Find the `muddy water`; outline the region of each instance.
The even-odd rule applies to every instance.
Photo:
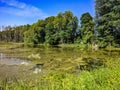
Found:
[[[1,53],[0,54],[0,64],[3,65],[18,65],[18,66],[23,64],[28,65],[33,64],[31,61],[25,60],[14,58],[8,58],[5,54]]]
[[[9,78],[16,78],[14,77],[19,78],[27,78],[25,77],[29,78],[32,77],[36,74],[40,72],[36,71],[34,70],[37,70],[39,69],[39,71],[42,69],[38,68],[34,68],[36,67],[36,64],[31,61],[27,60],[26,60],[15,58],[6,57],[9,55],[1,53],[0,54],[0,78],[5,79],[6,77]]]
[[[104,60],[108,60],[112,58],[116,59],[120,58],[120,50],[119,52],[115,51],[111,51],[99,50],[101,51],[82,50],[78,48],[58,48],[54,47],[50,48],[42,47],[38,47],[40,48],[30,48],[30,51],[24,51],[23,48],[17,49],[16,51],[12,50],[11,49],[6,52],[0,53],[0,77],[4,78],[5,77],[7,76],[12,77],[17,76],[19,79],[19,77],[23,77],[26,78],[26,77],[30,78],[36,75],[36,74],[40,76],[44,73],[48,73],[50,70],[57,71],[63,71],[65,72],[70,71],[70,72],[78,70],[81,68],[85,69],[82,67],[81,66],[81,61],[80,61],[82,58],[83,62],[82,60],[83,65],[87,63],[89,67],[88,68],[92,66],[92,68],[99,66],[101,66],[104,64]],[[24,59],[20,59],[24,57],[25,57],[31,60]],[[43,69],[41,71],[41,67],[43,65]],[[41,73],[36,73],[39,72]],[[2,52],[1,50],[0,52]],[[38,65],[42,65],[40,66]]]

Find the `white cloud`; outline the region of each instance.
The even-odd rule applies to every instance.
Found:
[[[6,13],[19,16],[34,17],[39,17],[43,18],[47,17],[47,14],[46,14],[40,9],[32,5],[29,5],[23,2],[19,2],[18,0],[0,0],[0,2],[1,2],[7,5],[6,7],[0,7],[0,12],[5,13]]]

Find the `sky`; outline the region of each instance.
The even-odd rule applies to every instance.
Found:
[[[88,12],[93,16],[95,15],[94,4],[94,0],[0,0],[0,26],[5,26],[12,25],[10,26],[20,25],[31,24],[37,21],[39,20],[37,19],[44,19],[49,16],[55,16],[60,12],[64,13],[67,10],[69,10],[73,12],[75,16],[77,16],[80,20],[81,15],[84,13]]]

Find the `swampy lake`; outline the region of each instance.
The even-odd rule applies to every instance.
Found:
[[[71,47],[51,46],[40,45],[36,46],[25,46],[22,44],[0,44],[0,77],[1,83],[5,81],[8,82],[8,89],[13,87],[9,87],[9,84],[12,84],[8,81],[19,82],[15,80],[26,80],[26,82],[32,81],[32,85],[36,86],[34,82],[37,80],[42,79],[42,78],[47,76],[47,77],[51,76],[51,73],[57,73],[59,78],[59,74],[64,73],[66,76],[66,74],[75,76],[76,77],[77,77],[82,74],[80,73],[87,72],[93,72],[102,68],[102,69],[107,68],[111,68],[120,67],[116,65],[120,63],[120,49],[111,48],[107,49],[100,49],[96,51],[94,51],[91,49],[86,49],[86,50],[79,47]]]

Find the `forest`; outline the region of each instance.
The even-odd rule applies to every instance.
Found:
[[[97,44],[100,46],[98,47],[104,48],[108,46],[119,47],[120,47],[120,1],[118,0],[96,0],[95,9],[95,13],[96,11],[95,17],[92,17],[89,12],[83,13],[79,19],[77,16],[76,16],[70,11],[69,10],[64,12],[64,13],[61,12],[59,13],[55,16],[50,16],[46,18],[43,20],[39,20],[31,25],[27,24],[28,25],[14,26],[15,27],[9,26],[7,26],[3,29],[5,30],[0,31],[0,41],[3,42],[20,42],[36,44],[58,45],[61,44],[91,44]]]

